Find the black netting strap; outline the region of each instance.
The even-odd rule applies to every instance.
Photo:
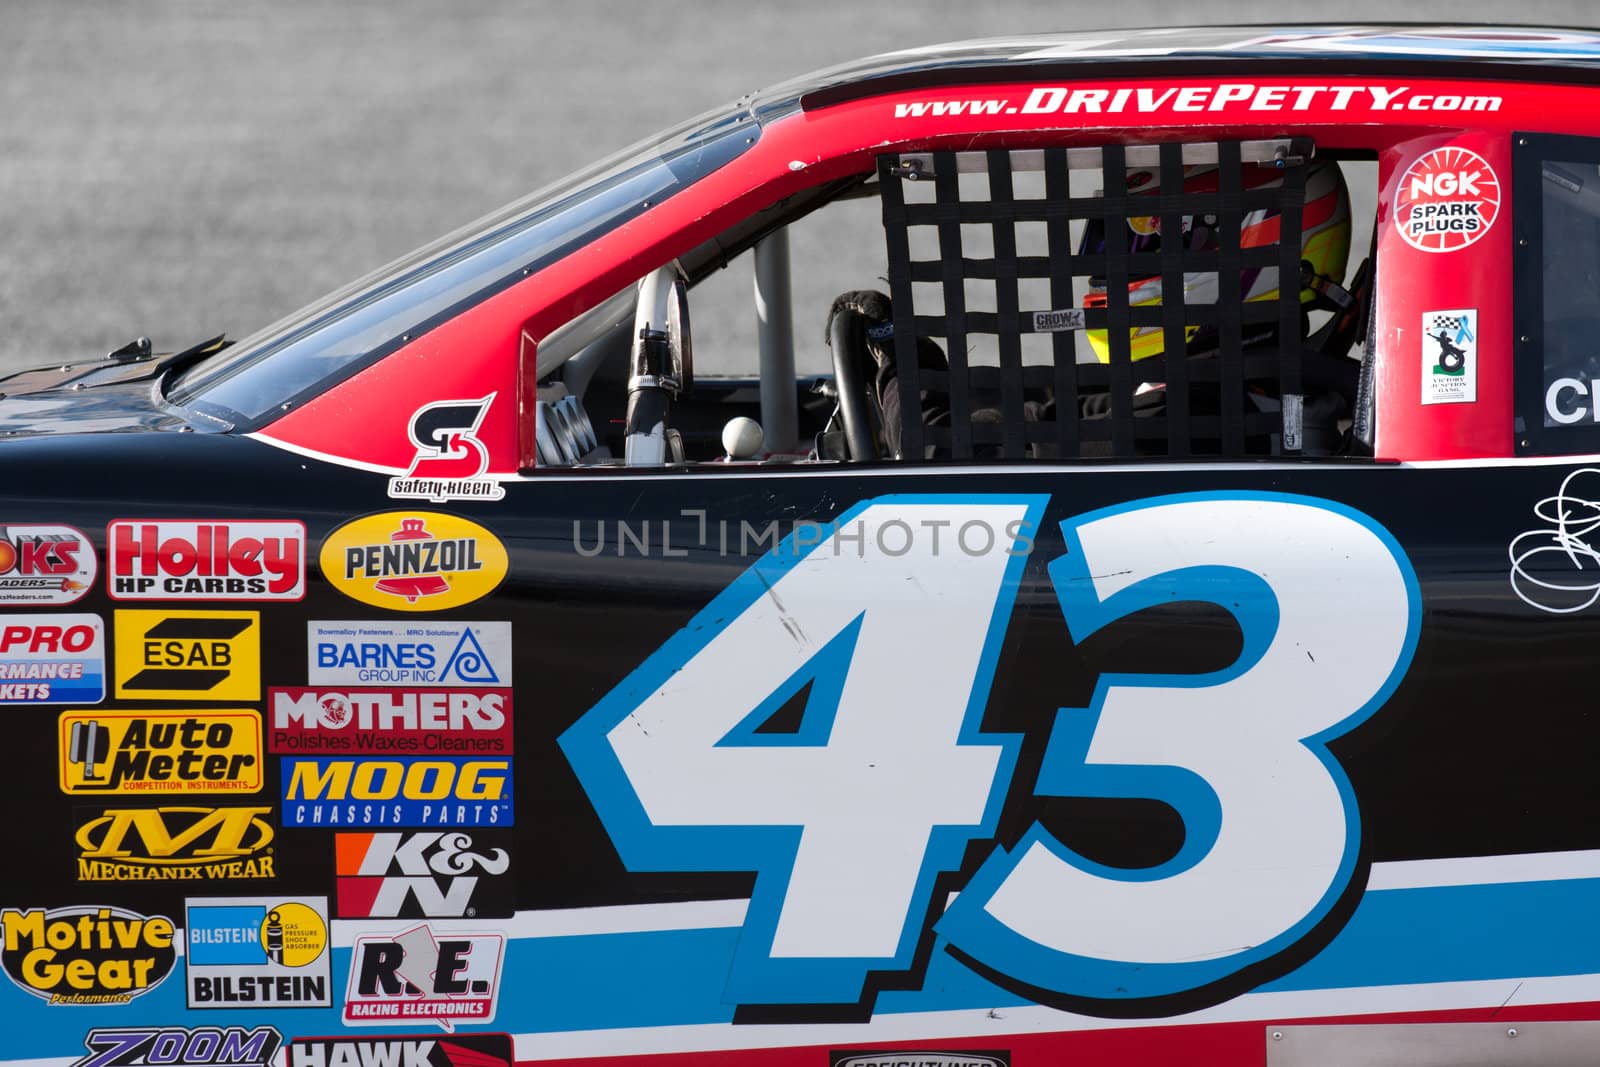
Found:
[[[901,459],[921,461],[925,456],[925,441],[915,312],[912,293],[912,277],[906,204],[895,157],[884,156],[878,158],[878,175],[886,236],[886,251],[894,325],[894,353],[901,414]]]

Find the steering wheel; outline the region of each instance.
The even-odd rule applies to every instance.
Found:
[[[838,411],[850,462],[863,462],[879,458],[871,416],[867,368],[875,364],[867,347],[866,330],[869,319],[854,307],[837,308],[829,322],[828,341],[831,349],[835,384],[838,395]]]

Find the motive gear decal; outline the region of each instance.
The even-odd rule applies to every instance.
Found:
[[[1425,252],[1451,252],[1470,246],[1486,234],[1497,217],[1501,194],[1500,184],[1491,166],[1477,153],[1455,146],[1445,146],[1429,151],[1414,162],[1402,177],[1396,200],[1396,223],[1403,238],[1412,246]]]

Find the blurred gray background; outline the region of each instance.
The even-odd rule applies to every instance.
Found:
[[[1355,0],[1323,8],[1255,0],[1120,0],[1114,4],[1031,0],[924,0],[915,4],[804,0],[783,4],[710,0],[677,3],[306,0],[278,3],[0,0],[0,370],[99,354],[143,333],[169,351],[225,330],[236,339],[387,261],[571,170],[697,112],[796,74],[869,54],[964,38],[1113,27],[1311,20],[1514,21],[1524,24],[1600,26],[1597,0],[1408,4],[1387,0]],[[722,310],[695,305],[697,347],[744,344],[748,266],[713,285]],[[798,293],[796,330],[804,349],[818,343],[826,303]],[[872,281],[870,263],[818,282],[827,294]],[[796,287],[827,242],[796,235]]]

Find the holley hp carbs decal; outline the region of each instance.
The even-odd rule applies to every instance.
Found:
[[[508,555],[503,545],[491,532],[476,523],[454,515],[423,511],[398,511],[358,518],[333,531],[323,544],[319,560],[325,577],[338,591],[365,604],[394,611],[429,612],[459,607],[477,600],[494,590],[508,573]]]

